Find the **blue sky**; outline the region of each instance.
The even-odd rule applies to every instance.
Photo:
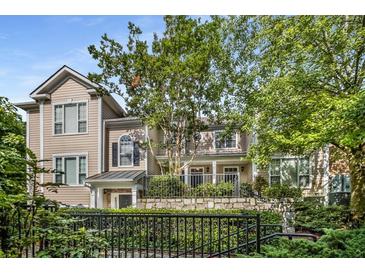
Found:
[[[96,63],[88,53],[87,47],[92,44],[99,44],[101,35],[105,33],[124,44],[127,40],[128,32],[128,20],[138,25],[144,33],[144,38],[148,40],[152,39],[153,32],[161,33],[164,27],[163,18],[159,16],[0,16],[0,95],[7,97],[12,103],[30,100],[29,93],[59,68],[65,64],[86,75],[89,72],[94,72],[98,70]]]

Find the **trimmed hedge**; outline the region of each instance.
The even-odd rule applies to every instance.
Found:
[[[365,228],[360,229],[346,230],[325,230],[325,235],[323,236],[316,242],[305,240],[296,240],[280,239],[270,244],[262,246],[262,251],[261,256],[271,258],[365,258]]]
[[[294,204],[295,212],[295,216],[294,225],[297,230],[306,231],[317,233],[323,233],[325,229],[341,229],[353,227],[356,227],[357,224],[352,223],[351,219],[351,211],[348,207],[335,205],[329,206],[324,206],[322,203],[314,201],[298,201]]]
[[[292,187],[286,184],[279,185],[278,183],[278,185],[274,185],[270,187],[265,188],[263,191],[263,196],[264,196],[271,199],[275,199],[292,198],[296,199],[301,197],[302,195],[302,191],[300,188],[296,187]]]

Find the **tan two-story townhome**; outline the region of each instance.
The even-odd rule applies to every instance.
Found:
[[[164,140],[159,129],[149,129],[134,117],[129,117],[124,109],[110,95],[99,96],[95,90],[100,87],[81,74],[64,65],[38,87],[30,93],[31,102],[17,103],[16,106],[26,111],[27,123],[26,145],[34,152],[38,159],[47,160],[39,163],[48,169],[62,171],[61,173],[45,173],[40,176],[41,183],[51,182],[63,184],[56,193],[41,189],[46,196],[67,205],[102,208],[119,208],[131,206],[135,207],[142,194],[146,176],[161,174],[158,163],[167,159],[165,151],[155,149],[153,154],[150,150],[142,149],[142,143],[149,139],[156,141]],[[201,143],[192,162],[188,146],[183,161],[191,163],[185,167],[182,175],[183,181],[193,187],[208,182],[215,184],[224,181],[244,183],[254,182],[256,175],[261,175],[267,179],[270,184],[291,182],[310,191],[322,192],[324,183],[328,181],[329,165],[321,153],[310,158],[302,157],[275,157],[269,170],[258,170],[256,166],[245,158],[250,144],[254,138],[249,134],[233,133],[230,137],[221,138],[223,125],[209,125],[207,129],[201,133]]]

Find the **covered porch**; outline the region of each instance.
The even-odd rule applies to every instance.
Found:
[[[90,188],[90,208],[113,208],[117,209],[137,206],[137,199],[142,196],[143,186],[143,182],[145,175],[145,171],[141,170],[135,171],[112,171],[106,172],[92,176],[86,179],[85,182]]]
[[[193,187],[202,183],[210,183],[217,184],[223,182],[231,182],[246,183],[252,181],[252,167],[251,163],[247,161],[242,161],[238,159],[234,160],[222,160],[200,161],[195,161],[189,165],[185,166],[182,175],[184,182]]]

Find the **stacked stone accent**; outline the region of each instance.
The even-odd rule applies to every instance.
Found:
[[[282,216],[283,232],[294,232],[292,225],[292,221],[294,217],[292,205],[293,199],[273,200],[265,200],[254,198],[172,198],[160,199],[156,198],[154,199],[138,199],[137,203],[137,207],[143,209],[164,209],[187,210],[223,209],[242,209],[260,211],[272,211],[279,212]]]
[[[261,211],[265,211],[269,210],[281,212],[288,210],[288,205],[292,204],[287,200],[283,201],[271,200],[264,200],[253,198],[172,198],[160,199],[156,198],[154,199],[138,199],[137,206],[138,208],[147,209],[165,209],[188,210],[220,209],[241,209]]]

